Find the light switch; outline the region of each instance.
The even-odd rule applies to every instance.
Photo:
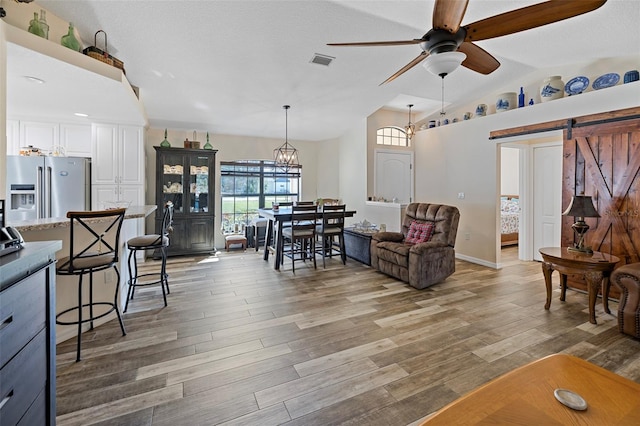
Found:
[[[458,195],[458,199],[464,199],[465,197],[465,193],[463,192],[459,192]]]

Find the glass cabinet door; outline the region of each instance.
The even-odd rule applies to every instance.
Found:
[[[209,172],[209,156],[195,156],[191,157],[189,175],[190,212],[196,213],[203,212],[205,213],[209,211]]]
[[[184,212],[183,208],[184,204],[184,192],[183,188],[184,182],[184,175],[183,156],[181,155],[167,153],[164,157],[163,165],[162,182],[161,182],[163,190],[163,204],[169,201],[173,202],[175,212]]]

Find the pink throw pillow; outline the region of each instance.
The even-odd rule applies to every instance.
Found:
[[[430,222],[428,223],[421,223],[414,220],[410,225],[408,233],[405,239],[405,242],[415,244],[429,241],[434,233],[434,224]]]

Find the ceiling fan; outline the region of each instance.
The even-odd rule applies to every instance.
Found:
[[[472,42],[494,38],[542,26],[592,11],[603,5],[607,0],[552,0],[503,13],[466,25],[461,25],[469,0],[435,0],[432,23],[433,28],[420,38],[411,40],[341,43],[328,43],[329,46],[390,46],[419,44],[422,50],[418,56],[384,81],[380,85],[390,82],[426,59],[425,66],[429,71],[443,78],[460,65],[482,74],[490,74],[501,65],[492,55]]]

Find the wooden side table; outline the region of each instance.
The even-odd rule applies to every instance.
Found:
[[[542,268],[545,280],[547,295],[545,309],[549,309],[551,303],[552,285],[552,271],[557,270],[560,275],[561,293],[560,300],[565,302],[567,277],[568,274],[576,274],[583,275],[587,283],[589,302],[589,322],[596,325],[595,306],[598,291],[601,285],[604,312],[609,313],[608,300],[610,285],[609,277],[615,266],[620,261],[618,257],[601,252],[585,253],[571,251],[566,248],[556,247],[547,247],[538,249],[543,259]]]

